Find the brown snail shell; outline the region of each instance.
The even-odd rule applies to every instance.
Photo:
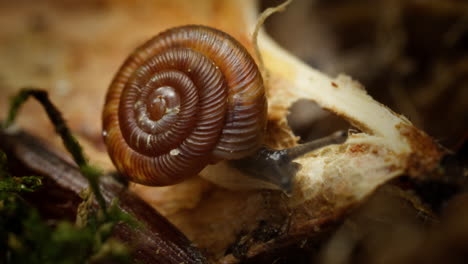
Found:
[[[118,170],[130,180],[141,184],[158,186],[174,184],[198,173],[208,164],[224,160],[240,159],[254,153],[261,145],[266,124],[267,104],[261,75],[253,59],[242,45],[228,34],[210,27],[189,25],[173,28],[163,32],[136,49],[123,64],[113,80],[107,93],[103,114],[103,135],[109,153]]]

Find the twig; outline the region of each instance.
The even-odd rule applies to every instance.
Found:
[[[121,241],[132,249],[133,260],[137,263],[179,263],[196,264],[208,262],[205,258],[190,242],[186,237],[154,209],[110,175],[103,175],[100,181],[99,187],[107,204],[111,204],[117,197],[118,201],[117,207],[124,212],[132,216],[139,223],[134,229],[127,224],[116,224],[112,234]],[[54,215],[58,214],[62,215],[68,211],[74,214],[80,200],[79,193],[84,189],[88,188],[89,184],[87,180],[77,168],[62,159],[52,152],[38,139],[24,132],[7,133],[4,129],[0,128],[0,148],[6,152],[10,160],[14,161],[19,166],[13,166],[17,171],[11,171],[17,174],[35,174],[43,176],[45,186],[31,196],[29,201],[39,207],[42,213]],[[109,211],[116,207],[109,206]],[[95,201],[93,206],[98,206]]]
[[[98,185],[99,177],[102,173],[98,170],[89,165],[86,159],[81,146],[71,133],[67,125],[60,112],[50,100],[46,91],[32,88],[21,89],[18,95],[12,98],[9,114],[3,126],[7,129],[15,120],[19,109],[26,101],[31,96],[37,100],[44,108],[56,131],[62,139],[64,145],[71,155],[83,174],[89,182],[91,188],[104,214],[107,216],[106,204]]]

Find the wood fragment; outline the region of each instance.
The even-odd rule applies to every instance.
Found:
[[[111,203],[114,198],[118,198],[120,208],[131,215],[142,224],[138,227],[132,228],[125,224],[118,224],[113,232],[116,237],[131,248],[133,253],[133,260],[139,263],[206,263],[207,261],[200,251],[194,247],[186,237],[154,209],[129,190],[122,184],[109,175],[105,175],[101,180],[100,188],[107,204]],[[0,149],[5,151],[14,164],[12,172],[16,174],[33,173],[45,177],[45,188],[37,195],[30,196],[30,203],[38,204],[42,215],[50,213],[59,218],[62,211],[68,212],[68,216],[73,215],[80,200],[79,194],[83,189],[88,188],[88,183],[76,167],[58,157],[36,138],[22,131],[9,133],[0,128]],[[63,204],[67,205],[64,211]]]

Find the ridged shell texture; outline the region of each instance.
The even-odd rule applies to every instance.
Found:
[[[201,171],[207,164],[227,159],[238,159],[251,154],[258,149],[262,142],[266,121],[266,101],[262,79],[255,62],[245,49],[232,37],[216,29],[203,26],[181,26],[161,33],[140,47],[124,62],[113,81],[107,93],[103,114],[103,135],[110,156],[119,171],[131,180],[142,184],[159,186],[174,184]]]

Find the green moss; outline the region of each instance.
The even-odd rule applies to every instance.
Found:
[[[110,261],[114,263],[130,263],[130,252],[123,244],[110,238],[111,231],[117,223],[124,221],[131,221],[131,217],[121,212],[121,210],[114,206],[109,207],[110,211],[107,217],[95,210],[87,212],[88,221],[82,226],[70,222],[62,221],[55,223],[48,223],[41,218],[37,210],[29,205],[21,196],[23,192],[31,192],[41,187],[40,178],[35,176],[25,177],[13,177],[6,168],[6,159],[4,153],[0,152],[1,161],[0,168],[0,263],[61,263],[66,264],[91,263],[99,261]]]
[[[128,248],[118,241],[111,238],[112,231],[116,225],[123,222],[135,226],[136,222],[131,216],[123,212],[115,201],[107,208],[99,186],[99,179],[102,174],[101,170],[89,165],[78,141],[74,138],[57,108],[50,101],[45,91],[32,89],[25,89],[12,99],[9,114],[3,126],[7,127],[13,123],[21,105],[31,96],[38,100],[43,106],[67,149],[88,181],[91,189],[83,192],[83,200],[78,209],[76,223],[61,221],[57,223],[50,223],[43,220],[36,209],[28,204],[22,197],[23,193],[36,191],[42,185],[41,178],[36,176],[16,177],[10,174],[7,167],[7,159],[5,154],[0,151],[0,263],[61,263],[65,264],[105,262],[118,263],[130,263],[130,253]],[[92,204],[95,196],[100,206],[97,210]]]

